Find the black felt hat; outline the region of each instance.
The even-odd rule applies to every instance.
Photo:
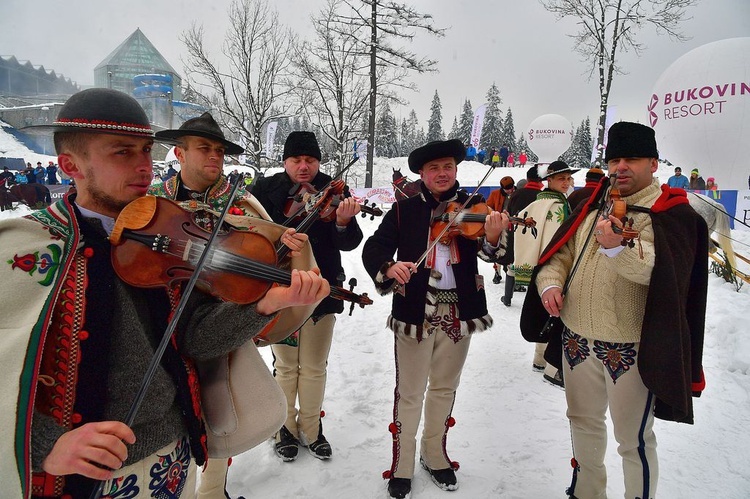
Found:
[[[174,141],[185,136],[196,136],[210,139],[222,143],[225,147],[225,154],[230,155],[243,154],[244,148],[226,139],[221,128],[209,112],[204,112],[201,116],[187,120],[177,129],[164,130],[156,133],[156,138]]]
[[[283,154],[283,161],[290,157],[303,156],[308,156],[316,158],[319,162],[321,159],[321,151],[314,133],[307,131],[293,131],[288,136],[285,142]]]
[[[530,181],[537,181],[537,182],[541,181],[541,179],[538,172],[538,164],[533,165],[535,166],[530,167],[527,171],[526,175],[526,179]]]
[[[409,169],[415,173],[419,173],[420,169],[428,162],[437,159],[449,157],[453,157],[458,165],[466,156],[466,148],[460,140],[456,139],[443,141],[432,141],[412,151],[409,155],[408,159]]]
[[[65,103],[60,110],[55,121],[51,124],[37,125],[23,128],[31,132],[84,132],[134,136],[153,138],[154,132],[142,107],[134,98],[122,92],[116,90],[103,88],[91,88],[79,92],[71,96]]]
[[[590,168],[587,172],[585,177],[587,181],[591,181],[598,182],[605,174],[603,170],[599,168],[593,167],[595,168]]]
[[[625,158],[659,158],[655,137],[655,132],[652,128],[638,123],[628,122],[617,122],[610,127],[609,131],[604,160],[606,163],[612,159]]]
[[[563,161],[558,160],[548,164],[545,171],[544,165],[539,168],[539,174],[542,179],[547,179],[552,176],[559,173],[574,173],[579,171],[579,169],[573,169]]]

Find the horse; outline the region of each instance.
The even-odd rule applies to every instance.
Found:
[[[49,190],[44,184],[34,183],[32,184],[14,184],[9,189],[10,193],[19,201],[22,202],[31,208],[42,208],[51,205],[51,195]]]
[[[13,209],[13,202],[18,202],[18,199],[10,191],[6,183],[4,178],[0,183],[0,211],[11,210]]]
[[[400,169],[393,168],[392,182],[396,199],[400,201],[414,196],[415,195],[419,194],[422,181],[421,179],[413,181],[410,180],[400,172]]]
[[[705,220],[708,227],[709,237],[715,232],[717,234],[719,246],[724,252],[728,261],[733,268],[736,268],[736,259],[731,240],[730,217],[721,203],[705,195],[693,192],[688,192],[688,199],[691,207]],[[714,253],[717,247],[713,240],[710,240],[709,253]]]

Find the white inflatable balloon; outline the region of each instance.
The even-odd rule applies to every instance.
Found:
[[[750,165],[750,37],[724,39],[701,46],[683,55],[666,69],[655,84],[648,108],[649,124],[655,129],[660,156],[682,169],[687,176],[696,167],[703,178],[714,177],[720,189],[746,189]]]
[[[529,147],[539,158],[539,163],[550,163],[554,161],[569,148],[572,141],[574,133],[572,124],[563,116],[556,114],[545,114],[532,121],[527,130],[525,138]]]

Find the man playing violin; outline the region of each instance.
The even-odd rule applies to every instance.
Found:
[[[123,207],[146,194],[152,179],[151,149],[155,138],[146,114],[135,99],[121,92],[98,88],[82,91],[69,98],[52,124],[35,127],[53,131],[59,167],[76,182],[76,190],[51,206],[22,218],[8,219],[0,223],[0,246],[4,251],[0,282],[6,287],[5,333],[0,336],[0,352],[9,379],[0,395],[0,416],[12,433],[0,445],[3,492],[12,497],[88,497],[103,480],[103,495],[194,497],[196,466],[205,462],[205,436],[194,359],[209,359],[224,355],[251,339],[284,306],[315,302],[329,293],[329,285],[314,272],[294,272],[290,287],[275,287],[253,305],[239,305],[222,301],[198,291],[193,291],[131,427],[124,423],[156,348],[179,301],[181,287],[147,289],[130,286],[117,275],[110,256],[112,249],[107,237]]]
[[[243,154],[244,148],[226,139],[222,130],[210,113],[205,112],[201,116],[187,120],[179,129],[164,130],[156,133],[156,139],[175,142],[175,154],[180,164],[180,172],[166,181],[153,185],[148,189],[150,194],[178,201],[187,209],[205,207],[218,211],[223,210],[228,200],[233,187],[228,177],[223,174],[224,156]],[[201,476],[197,497],[226,496],[225,489],[229,460],[225,459],[214,460],[209,458]],[[254,196],[245,190],[245,185],[241,184],[231,210],[231,214],[249,217],[258,217],[271,221],[270,216]],[[280,239],[292,250],[299,250],[308,241],[308,236],[289,228]],[[233,224],[242,228],[243,222],[251,223],[251,218],[232,217]]]
[[[289,462],[296,460],[299,444],[306,445],[309,452],[318,459],[329,459],[332,455],[332,448],[323,433],[321,420],[326,381],[327,361],[336,320],[335,315],[344,311],[343,301],[328,298],[322,301],[301,329],[284,343],[271,346],[274,356],[274,376],[287,397],[287,420],[276,437],[275,452],[282,461]],[[332,178],[320,171],[321,152],[315,134],[305,131],[293,131],[286,139],[283,153],[284,171],[271,176],[257,179],[252,185],[252,193],[266,209],[275,222],[284,223],[289,217],[286,209],[294,197],[304,190],[309,194],[323,190],[330,185]],[[345,190],[330,219],[318,219],[307,230],[315,259],[324,278],[333,286],[345,281],[340,252],[354,250],[364,238],[355,218],[361,208]],[[307,213],[303,213],[286,223],[298,223]],[[298,398],[299,409],[295,406]]]
[[[707,287],[707,229],[704,220],[689,206],[684,190],[660,185],[656,176],[658,156],[654,130],[638,123],[620,122],[610,127],[604,159],[621,197],[627,204],[627,214],[639,236],[640,251],[623,245],[622,220],[595,209],[604,208],[610,193],[605,179],[587,201],[579,207],[556,234],[541,257],[522,310],[521,330],[528,341],[550,340],[545,355],[548,362],[565,370],[565,389],[573,448],[573,480],[566,493],[573,499],[606,498],[607,480],[604,458],[607,444],[606,411],[608,406],[624,471],[625,497],[654,498],[659,475],[653,417],[692,424],[693,418],[692,396],[699,396],[705,384],[701,364]],[[548,316],[559,317],[558,328],[539,338]]]
[[[408,159],[410,171],[421,175],[421,194],[396,202],[363,248],[363,262],[380,294],[393,293],[393,304],[387,327],[393,331],[396,363],[396,380],[393,420],[389,427],[393,443],[392,465],[383,475],[387,478],[390,497],[403,498],[410,494],[415,465],[416,437],[424,400],[425,418],[420,451],[420,461],[438,487],[444,490],[455,490],[458,486],[455,472],[459,464],[448,458],[446,443],[447,431],[455,422],[451,415],[462,369],[467,355],[472,334],[491,327],[492,319],[487,310],[484,280],[478,270],[477,255],[492,262],[505,252],[509,220],[506,213],[494,211],[486,216],[483,237],[471,239],[458,235],[444,242],[440,234],[430,234],[434,218],[443,213],[449,203],[465,204],[469,208],[484,201],[480,195],[469,199],[469,194],[461,190],[456,179],[458,165],[466,156],[462,141],[454,140],[431,142],[412,151]]]

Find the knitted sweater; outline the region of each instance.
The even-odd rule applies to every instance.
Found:
[[[639,341],[649,283],[655,259],[651,218],[647,213],[632,212],[627,214],[634,219],[634,229],[640,231],[640,244],[632,250],[624,249],[613,259],[601,253],[598,244],[589,244],[574,278],[570,284],[561,313],[561,318],[568,328],[584,337],[603,341],[623,343]],[[537,288],[542,290],[551,285],[562,285],[589,232],[590,227],[594,224],[596,214],[592,212],[588,215],[575,235],[537,275]],[[623,198],[627,204],[650,208],[662,192],[655,178],[650,186],[630,196]],[[643,248],[643,260],[639,254],[638,247]]]
[[[665,185],[661,187],[661,194],[649,211],[652,226],[655,257],[646,297],[640,337],[638,367],[645,386],[656,395],[655,414],[657,418],[688,423],[693,422],[692,396],[699,396],[705,385],[702,368],[702,357],[708,274],[706,255],[708,251],[708,234],[705,221],[689,206],[684,189],[671,189]],[[562,360],[562,321],[552,321],[552,328],[547,330],[549,315],[542,304],[536,276],[555,260],[564,246],[573,240],[590,211],[595,210],[604,190],[605,178],[597,190],[563,225],[543,253],[525,298],[520,321],[521,331],[525,339],[533,342],[548,341],[544,359],[559,368]],[[624,261],[636,255],[623,254],[639,251],[634,248],[625,250],[614,258]],[[605,307],[604,301],[598,298],[588,304],[595,309]],[[627,215],[635,214],[638,208],[630,207]],[[623,304],[605,306],[618,308]]]

